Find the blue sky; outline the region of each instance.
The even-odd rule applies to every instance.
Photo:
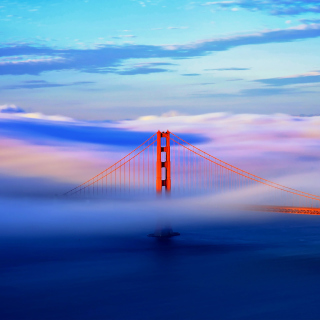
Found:
[[[216,112],[314,114],[319,113],[320,53],[320,0],[308,1],[273,0],[263,1],[242,0],[234,1],[173,1],[162,0],[138,1],[130,0],[108,1],[88,0],[36,1],[0,1],[0,28],[1,32],[0,61],[0,105],[15,105],[29,112],[41,112],[47,114],[57,114],[85,120],[117,119],[128,119],[146,115],[159,115],[173,110],[182,114],[196,114]]]

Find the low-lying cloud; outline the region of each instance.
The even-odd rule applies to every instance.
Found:
[[[4,105],[1,105],[0,108],[0,113],[24,113],[25,111],[21,108],[12,104],[8,104]]]
[[[19,187],[18,179],[38,179],[38,181],[55,181],[54,185],[57,189],[57,182],[69,188],[71,184],[79,184],[105,169],[127,154],[158,130],[166,131],[168,129],[190,143],[214,156],[242,169],[271,180],[281,181],[285,184],[287,177],[300,175],[297,180],[287,178],[290,185],[315,194],[320,186],[319,167],[320,155],[320,116],[304,117],[281,114],[268,115],[215,113],[192,116],[172,112],[162,116],[147,116],[132,120],[98,122],[82,121],[56,116],[47,116],[39,114],[17,113],[0,113],[0,176],[7,181],[11,176],[15,178],[17,191]],[[309,179],[302,179],[301,175],[306,175]],[[57,193],[52,189],[52,194]]]

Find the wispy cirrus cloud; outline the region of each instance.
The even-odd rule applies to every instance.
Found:
[[[243,71],[252,69],[250,68],[243,68],[235,67],[232,67],[228,68],[218,68],[206,69],[203,70],[207,71]]]
[[[88,81],[80,81],[69,83],[52,83],[42,80],[31,80],[29,81],[25,81],[21,83],[17,84],[0,87],[0,91],[3,90],[27,89],[51,88],[58,87],[75,86],[93,84],[96,82]]]
[[[231,9],[235,10],[239,8],[252,11],[265,11],[273,15],[298,15],[304,13],[320,13],[320,0],[298,0],[300,1],[292,0],[237,0],[235,1],[218,1],[206,2],[201,5],[204,6],[212,6],[218,9]]]
[[[119,35],[117,36],[113,36],[110,38],[115,39],[131,38],[136,38],[136,36],[134,35]]]
[[[316,18],[312,19],[301,19],[299,20],[300,22],[305,24],[320,23],[320,19],[319,18]]]
[[[235,81],[240,81],[245,79],[242,78],[235,78],[231,79],[225,80],[230,82]]]
[[[290,88],[253,88],[251,89],[245,89],[240,91],[239,95],[244,96],[251,96],[249,97],[258,96],[270,96],[288,94],[295,94],[310,93],[302,90],[298,91],[296,89]]]
[[[196,73],[188,73],[184,74],[180,74],[183,76],[199,76],[202,74]]]
[[[170,70],[162,68],[157,68],[141,67],[137,67],[129,70],[120,71],[116,72],[117,74],[122,75],[139,75],[155,73],[159,73],[166,72],[170,71]]]
[[[155,73],[170,72],[171,70],[166,68],[162,68],[159,66],[171,66],[176,65],[172,63],[158,62],[153,62],[151,63],[144,63],[127,68],[123,70],[117,70],[115,69],[114,73],[121,75],[139,75]]]
[[[102,45],[94,49],[57,49],[43,46],[21,45],[3,45],[0,48],[0,56],[2,63],[0,66],[0,75],[7,75],[5,74],[18,75],[26,74],[37,75],[48,71],[71,70],[77,70],[81,72],[94,73],[115,73],[115,67],[120,67],[125,60],[134,59],[148,59],[161,58],[184,59],[208,55],[213,52],[226,51],[240,46],[266,44],[271,43],[285,43],[300,40],[320,37],[320,24],[313,24],[283,29],[269,30],[257,33],[221,38],[215,38],[203,40],[183,45],[168,45],[164,46],[128,44],[124,45]],[[15,63],[14,59],[22,56],[35,56],[46,57],[46,59],[35,59],[29,60],[25,58],[21,63]]]
[[[255,80],[256,82],[260,82],[261,83],[266,84],[269,86],[283,86],[299,84],[315,83],[319,83],[320,81],[320,72],[318,71],[313,71],[315,72],[310,72],[308,73],[289,76],[285,77],[281,77],[264,79]]]
[[[204,92],[190,94],[190,96],[192,96],[196,98],[223,98],[246,97],[253,97],[283,95],[307,94],[308,92],[310,95],[310,91],[300,90],[295,89],[297,88],[278,88],[274,87],[276,88],[257,88],[245,89],[238,91],[240,92],[228,93],[219,93],[221,92],[213,93],[208,92],[202,93]]]

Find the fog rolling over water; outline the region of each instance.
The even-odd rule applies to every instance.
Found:
[[[315,194],[319,188],[319,117],[303,118],[286,115],[237,115],[218,113],[196,116],[150,117],[118,122],[94,122],[45,116],[41,114],[26,113],[1,115],[0,139],[0,319],[13,320],[129,319],[319,319],[320,255],[319,216],[296,215],[243,211],[243,206],[249,204],[276,204],[274,194],[270,197],[262,186],[252,185],[242,189],[205,193],[193,189],[183,194],[176,191],[174,183],[170,196],[157,197],[155,193],[123,192],[111,196],[86,194],[79,197],[65,197],[61,195],[106,169],[134,149],[138,141],[142,143],[155,129],[168,128],[199,148],[220,159],[249,172],[288,187]],[[182,235],[162,241],[147,236],[161,226],[168,226]]]
[[[320,315],[318,307],[320,276],[320,243],[319,234],[320,220],[318,216],[310,216],[238,211],[214,206],[210,197],[205,195],[201,197],[181,198],[143,201],[139,198],[108,200],[97,199],[25,198],[1,198],[0,249],[1,272],[0,309],[1,319],[159,319],[165,318],[204,319],[318,319]],[[174,231],[181,232],[180,236],[162,241],[147,237],[161,223],[169,223]]]
[[[58,234],[93,234],[97,233],[118,235],[131,233],[135,234],[149,230],[160,224],[172,224],[178,226],[201,226],[214,225],[218,223],[231,223],[236,224],[248,221],[255,222],[262,220],[268,220],[278,217],[269,213],[243,211],[244,206],[251,203],[264,204],[269,203],[263,188],[255,187],[250,187],[243,190],[233,190],[229,192],[212,193],[208,192],[177,192],[157,194],[154,190],[150,191],[124,191],[107,195],[103,194],[89,195],[50,195],[46,189],[41,197],[30,196],[28,188],[24,195],[12,195],[0,198],[0,202],[3,209],[1,217],[0,231],[3,236],[48,236]]]
[[[320,213],[320,123],[319,104],[320,0],[222,0],[218,1],[154,0],[91,1],[87,0],[57,1],[30,0],[18,1],[0,1],[0,320],[143,320],[184,319],[245,320],[320,319],[319,303],[320,297],[320,215],[298,215],[254,210],[285,210]],[[159,239],[158,234],[173,236]],[[155,193],[164,189],[171,192]]]

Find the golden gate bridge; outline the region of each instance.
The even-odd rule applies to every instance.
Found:
[[[135,149],[114,164],[90,179],[65,193],[65,195],[80,196],[111,196],[121,193],[131,193],[148,192],[160,194],[163,192],[168,193],[186,193],[193,194],[198,192],[219,193],[243,190],[247,188],[253,190],[259,187],[263,189],[264,197],[270,205],[250,205],[245,208],[252,210],[305,214],[320,214],[320,197],[306,192],[300,191],[260,177],[225,162],[211,155],[182,139],[170,131],[162,132],[158,131]]]

